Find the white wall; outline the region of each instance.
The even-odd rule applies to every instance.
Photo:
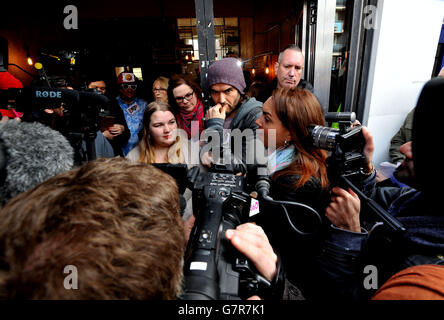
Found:
[[[430,79],[444,15],[444,0],[380,0],[377,10],[377,22],[374,37],[372,56],[370,66],[368,88],[365,108],[366,112],[363,121],[369,128],[373,135],[375,144],[374,164],[378,166],[380,162],[389,160],[388,150],[391,138],[396,133],[403,122],[408,112],[415,106],[424,83]]]

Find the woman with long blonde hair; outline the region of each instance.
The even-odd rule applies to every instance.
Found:
[[[127,156],[128,159],[135,162],[152,163],[169,163],[173,164],[184,163],[189,163],[188,158],[188,140],[177,126],[177,122],[171,108],[167,103],[160,101],[156,101],[149,104],[144,112],[143,121],[143,128],[139,134],[141,135],[139,143]]]
[[[148,164],[159,163],[181,164],[186,164],[190,165],[188,149],[188,141],[186,133],[177,127],[177,122],[170,106],[166,103],[162,101],[156,101],[149,104],[144,112],[143,121],[143,128],[139,134],[139,142],[137,146],[130,151],[126,157],[133,162],[140,162]],[[192,213],[192,191],[187,188],[181,196],[185,200],[186,205],[182,213],[185,229],[189,230],[194,222],[194,217]],[[184,238],[188,240],[189,231],[185,231]]]

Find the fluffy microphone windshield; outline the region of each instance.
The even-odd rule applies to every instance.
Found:
[[[73,149],[65,137],[60,133],[40,123],[35,122],[31,123],[21,122],[11,120],[0,124],[0,141],[3,145],[5,162],[4,175],[4,180],[0,188],[0,205],[3,206],[12,198],[19,194],[29,190],[46,180],[64,171],[70,170],[73,166],[74,162],[73,157],[74,153]]]

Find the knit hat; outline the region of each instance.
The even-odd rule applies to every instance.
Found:
[[[216,61],[208,67],[208,74],[207,78],[209,87],[215,84],[227,84],[232,86],[236,88],[240,93],[244,93],[246,85],[242,69],[239,65],[239,60],[232,58],[224,58],[224,59]]]

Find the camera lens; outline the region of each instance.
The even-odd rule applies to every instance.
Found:
[[[310,125],[308,129],[310,133],[315,147],[327,150],[334,150],[336,143],[336,137],[340,131],[338,129],[330,128],[317,125],[318,126]]]

